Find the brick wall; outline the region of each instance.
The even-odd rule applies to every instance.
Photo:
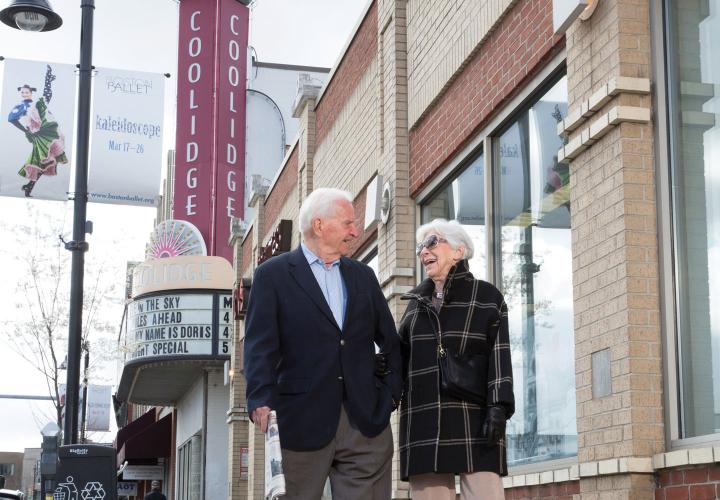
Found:
[[[330,131],[321,143],[319,140],[315,146],[313,177],[313,188],[326,187],[335,187],[347,190],[356,198],[378,168],[378,120],[377,61],[375,57],[342,107],[334,111],[333,120],[325,125]],[[336,77],[330,84],[329,92],[333,85],[342,83]],[[319,121],[320,112],[318,111],[318,131],[320,130]]]
[[[658,295],[657,240],[652,123],[621,123],[571,163],[571,203],[573,238],[573,276],[575,316],[579,462],[626,456],[649,456],[664,451],[662,400],[662,371]],[[590,22],[573,24],[568,33],[568,84],[570,113],[612,76],[649,76],[648,47],[639,44],[633,49],[623,49],[621,33],[631,30],[640,38],[649,34],[648,3],[626,0],[607,0],[599,4]],[[610,349],[612,387],[610,395],[593,399],[591,355],[602,349]],[[650,95],[621,94],[605,106],[624,105],[650,108]]]
[[[268,226],[264,232],[273,232],[278,222],[282,217],[279,216],[286,202],[295,193],[298,177],[298,151],[296,146],[292,152],[278,178],[272,188],[265,201],[265,216]],[[265,242],[265,239],[259,242],[262,246]]]
[[[699,500],[720,498],[720,463],[663,470],[658,473],[656,479],[657,488],[655,492],[655,500],[683,500],[688,499]]]
[[[377,6],[373,3],[353,38],[341,61],[335,70],[331,80],[315,110],[316,114],[316,140],[318,145],[323,141],[334,121],[337,113],[344,107],[347,100],[355,90],[368,67],[376,56],[377,46]]]
[[[505,500],[573,500],[573,495],[580,494],[580,488],[579,481],[570,481],[566,482],[554,483],[539,485],[525,486],[505,489]]]
[[[453,79],[456,74],[492,31],[498,22],[506,12],[517,0],[456,0],[452,2],[431,2],[423,0],[407,0],[407,10],[408,92],[411,97],[408,108],[409,123],[412,127]]]
[[[353,201],[354,212],[355,210],[356,223],[359,233],[359,237],[353,241],[350,247],[350,255],[352,256],[356,255],[359,251],[364,251],[370,242],[377,238],[377,230],[376,226],[372,226],[366,230],[364,229],[365,219],[364,221],[366,202],[366,186]]]
[[[581,469],[590,462],[622,457],[647,458],[664,451],[665,444],[662,401],[662,351],[659,319],[657,218],[655,194],[653,122],[619,123],[570,163],[575,337],[578,455]],[[586,22],[575,22],[567,32],[568,88],[568,115],[576,113],[591,95],[615,77],[650,78],[650,65],[648,0],[606,0],[599,3],[592,17]],[[616,498],[649,499],[654,495],[654,477],[649,470],[603,477],[581,477],[581,493],[588,496],[612,493]],[[592,354],[607,349],[610,355],[610,372],[611,389],[609,396],[593,396]],[[598,116],[615,106],[631,106],[641,109],[652,108],[650,94],[622,92],[597,109]],[[579,129],[570,134],[570,141],[577,140]]]
[[[242,254],[242,269],[237,273],[241,276],[246,276],[249,274],[251,274],[254,269],[253,254],[253,231],[249,231],[246,237],[243,242],[241,250]]]
[[[552,0],[526,0],[515,4],[499,23],[442,95],[413,127],[410,133],[410,191],[414,196],[466,142],[479,129],[510,99],[554,56],[564,47],[564,38],[552,35]]]

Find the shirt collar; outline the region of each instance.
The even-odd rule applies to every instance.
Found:
[[[316,262],[324,267],[325,267],[325,262],[321,259],[308,248],[304,242],[301,242],[301,248],[305,257],[307,260],[309,265],[313,265]],[[340,259],[338,259],[332,262],[331,261],[331,266],[336,266],[340,264]]]

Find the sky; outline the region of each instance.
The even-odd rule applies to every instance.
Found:
[[[94,18],[93,65],[121,69],[171,74],[166,83],[163,152],[174,147],[175,96],[177,60],[178,3],[173,0],[97,0]],[[32,366],[13,353],[5,338],[29,311],[16,288],[27,277],[27,256],[32,253],[52,255],[58,248],[50,241],[38,247],[23,236],[30,227],[49,233],[56,229],[48,220],[64,224],[62,232],[67,240],[72,238],[72,203],[0,197],[0,262],[0,394],[47,395],[44,379]],[[250,42],[259,61],[325,67],[333,67],[368,5],[368,0],[255,0],[251,10]],[[145,245],[154,223],[156,209],[91,203],[87,209],[87,219],[93,221],[94,233],[86,237],[91,249],[85,256],[88,276],[101,270],[104,286],[112,296],[102,308],[103,321],[111,325],[119,325],[123,310],[124,270],[127,261],[143,260]],[[74,64],[79,63],[80,26],[81,12],[79,0],[52,0],[52,7],[63,19],[63,27],[49,33],[26,33],[0,24],[0,57]],[[27,447],[39,447],[41,440],[40,430],[47,422],[49,403],[0,398],[0,451],[21,451]],[[119,376],[115,364],[94,367],[95,377],[102,383],[114,384]],[[113,440],[112,434],[96,435],[96,439]],[[105,334],[105,341],[117,336],[116,330]],[[9,4],[9,0],[0,0],[0,9]],[[70,292],[68,280],[62,293]],[[0,80],[4,64],[0,61]]]

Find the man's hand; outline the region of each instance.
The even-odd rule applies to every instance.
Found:
[[[505,409],[499,406],[489,406],[487,409],[486,418],[484,426],[484,431],[488,439],[488,445],[498,445],[505,435],[506,425],[506,414]]]
[[[257,407],[252,413],[251,418],[257,427],[258,426],[264,434],[267,430],[268,426],[269,414],[271,410],[268,406]]]
[[[380,352],[380,353],[375,354],[375,368],[374,372],[375,376],[382,378],[391,373],[391,370],[388,369],[388,364],[387,357],[384,353]]]

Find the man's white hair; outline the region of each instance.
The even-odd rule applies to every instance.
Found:
[[[474,246],[472,240],[467,232],[458,221],[439,218],[431,221],[419,227],[416,232],[416,237],[418,242],[422,242],[429,234],[434,234],[446,240],[450,246],[455,250],[461,247],[465,247],[463,258],[468,259],[472,259],[474,252]]]
[[[351,194],[347,191],[334,188],[318,188],[310,193],[301,205],[299,213],[299,219],[300,231],[304,235],[311,230],[313,219],[320,218],[332,217],[337,209],[336,205],[338,201],[347,201],[352,203],[353,199]]]

